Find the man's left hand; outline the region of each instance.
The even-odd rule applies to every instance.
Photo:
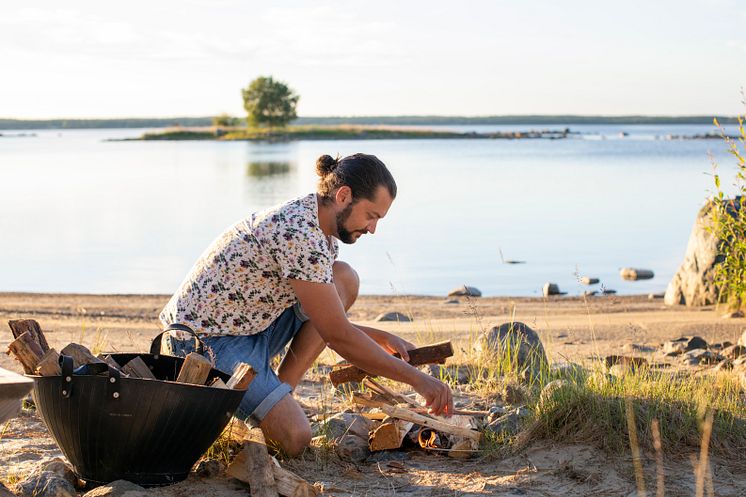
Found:
[[[415,345],[392,334],[388,334],[384,341],[380,345],[391,354],[398,353],[405,362],[409,362],[409,355],[407,351],[416,348]]]

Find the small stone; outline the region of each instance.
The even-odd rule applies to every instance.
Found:
[[[374,320],[378,322],[388,322],[392,321],[397,322],[410,322],[414,320],[410,317],[400,312],[385,312],[378,315]]]
[[[77,495],[75,488],[70,482],[51,471],[41,471],[30,474],[27,478],[17,485],[16,490],[17,494],[22,497],[76,497]]]
[[[598,284],[600,282],[599,278],[584,276],[579,279],[579,280],[581,284],[588,285]]]
[[[604,295],[612,295],[617,293],[617,291],[613,289],[604,288],[601,293]]]
[[[442,302],[445,305],[451,305],[458,304],[461,302],[457,299],[447,299]]]
[[[339,413],[329,418],[321,425],[320,432],[326,436],[330,440],[338,439],[347,434],[353,434],[358,436],[367,440],[369,432],[373,427],[373,422],[360,414],[350,413]]]
[[[681,357],[681,362],[687,365],[693,366],[703,364],[714,364],[724,359],[723,357],[716,353],[703,349],[695,349],[684,353]]]
[[[78,480],[77,476],[69,465],[59,457],[57,457],[44,464],[42,471],[49,471],[56,474],[70,483],[74,486],[78,486]]]
[[[698,336],[693,336],[691,337],[681,337],[675,340],[670,341],[663,343],[663,353],[669,355],[678,355],[696,349],[707,349],[708,345],[705,340]]]
[[[516,434],[520,429],[522,418],[515,410],[513,410],[489,423],[485,429],[486,431],[490,431],[494,433],[512,436]]]
[[[367,433],[365,439],[362,438],[354,434],[349,433],[338,439],[335,445],[335,450],[338,456],[344,461],[357,462],[361,462],[367,458],[370,454],[367,438]]]
[[[464,285],[451,290],[448,294],[448,297],[459,296],[478,297],[482,297],[482,292],[475,287]]]
[[[558,285],[555,283],[547,282],[543,285],[542,292],[543,296],[545,297],[557,295],[563,295],[567,292],[561,292]]]
[[[732,312],[730,312],[726,313],[722,315],[722,318],[727,319],[732,319],[743,318],[744,316],[744,312],[740,310]]]
[[[665,297],[665,293],[649,293],[648,295],[648,299],[651,300],[655,300],[662,299]]]
[[[148,495],[147,490],[131,482],[124,480],[118,480],[96,488],[86,493],[83,497],[147,497]]]
[[[746,346],[740,345],[732,345],[722,349],[720,353],[723,356],[729,359],[736,359],[743,356],[746,356]]]
[[[193,472],[198,476],[204,478],[211,478],[219,476],[223,470],[223,466],[221,462],[217,460],[213,459],[206,459],[199,462]]]
[[[435,364],[429,365],[430,375],[442,381],[449,382],[454,381],[458,384],[469,384],[472,380],[472,372],[470,367],[464,365],[446,366]]]
[[[726,359],[720,362],[714,367],[711,369],[714,371],[729,371],[733,369],[733,360],[729,359],[726,358]]]
[[[518,404],[524,402],[527,396],[525,391],[522,386],[517,384],[511,383],[507,383],[503,386],[502,393],[502,397],[505,403],[512,405]]]
[[[623,268],[620,272],[620,276],[625,280],[631,281],[652,279],[654,276],[654,271],[646,269],[630,268]]]

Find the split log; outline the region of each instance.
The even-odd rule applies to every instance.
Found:
[[[19,338],[24,332],[29,332],[34,339],[39,345],[43,352],[46,353],[50,348],[38,322],[30,319],[26,319],[22,320],[9,320],[8,323],[14,338]]]
[[[177,382],[201,385],[205,384],[208,378],[212,368],[212,364],[209,359],[200,354],[191,351],[186,357],[183,363],[176,380]]]
[[[47,351],[35,368],[35,374],[42,376],[57,376],[61,375],[61,369],[59,363],[59,359],[60,355],[52,348]]]
[[[453,356],[454,353],[451,341],[440,343],[414,349],[408,351],[409,357],[409,364],[413,366],[417,366],[436,363],[441,364],[445,362],[446,358]],[[360,382],[367,376],[375,376],[353,365],[342,365],[331,371],[329,376],[331,381],[334,386],[344,383],[351,382]],[[398,353],[394,357],[400,357]]]
[[[256,373],[252,366],[246,363],[241,363],[234,369],[234,373],[226,384],[227,388],[231,389],[244,390],[248,388],[256,375]]]
[[[318,489],[299,476],[288,470],[281,467],[278,461],[271,456],[273,473],[279,495],[287,497],[317,497],[320,493]],[[249,472],[247,464],[247,453],[242,450],[236,457],[226,471],[227,475],[231,477],[250,484],[249,477]]]
[[[61,350],[59,354],[72,357],[73,361],[73,367],[76,368],[86,364],[93,364],[106,362],[93,355],[88,348],[82,345],[74,343],[70,343]]]
[[[152,372],[142,359],[142,358],[138,356],[132,359],[123,366],[121,371],[130,377],[135,378],[152,379],[156,379],[155,375]]]
[[[353,402],[359,405],[372,408],[380,408],[384,405],[393,405],[379,399],[383,398],[377,393],[375,398],[369,395],[367,396],[358,392],[353,392]],[[489,415],[489,411],[477,410],[454,409],[453,415],[477,417]],[[409,410],[418,414],[429,415],[430,413],[428,408],[411,406]]]
[[[99,355],[98,357],[106,363],[111,367],[120,370],[122,369],[122,366],[109,354],[105,354],[107,355]]]
[[[8,345],[8,353],[13,353],[17,359],[22,365],[26,374],[34,374],[35,368],[44,356],[44,352],[41,347],[32,334],[28,332],[25,332]]]
[[[415,423],[389,418],[370,434],[369,441],[369,447],[371,451],[377,451],[391,449],[396,449],[400,448],[406,436]]]
[[[244,443],[242,452],[238,455],[227,469],[226,474],[249,484],[252,497],[278,497],[278,488],[274,476],[274,464],[271,460],[267,450],[266,443],[261,429],[255,428],[250,431],[251,439]]]
[[[213,380],[209,385],[210,387],[226,389],[228,388],[224,381],[220,378],[218,377]]]
[[[377,407],[391,417],[428,427],[443,433],[451,434],[477,441],[481,439],[481,434],[477,431],[467,428],[453,425],[431,417],[417,413],[410,409],[388,405],[384,403],[372,401],[361,396],[353,394],[353,402],[369,407]]]

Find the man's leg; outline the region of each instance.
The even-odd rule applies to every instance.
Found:
[[[300,454],[308,444],[312,435],[310,426],[304,411],[291,395],[285,395],[268,413],[259,424],[267,440],[278,442],[285,452],[291,456]],[[312,364],[325,348],[326,344],[309,322],[305,322],[292,341],[290,347],[279,368],[278,373],[279,379],[295,388]],[[339,261],[333,265],[334,282],[341,300],[346,310],[350,308],[357,298],[359,287],[359,279],[357,273],[346,263]]]

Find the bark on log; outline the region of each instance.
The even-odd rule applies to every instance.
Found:
[[[278,490],[274,475],[274,465],[269,456],[263,434],[259,428],[251,429],[251,440],[245,441],[243,449],[227,469],[226,474],[249,484],[252,497],[278,497]]]
[[[133,378],[156,379],[149,367],[144,362],[141,357],[136,357],[131,360],[123,367],[121,371],[129,376]]]
[[[50,348],[38,322],[30,319],[25,319],[21,320],[9,320],[8,324],[14,337],[17,338],[26,332],[29,332],[34,339],[39,345],[43,352],[46,353]]]
[[[225,386],[230,389],[244,390],[248,388],[256,374],[252,366],[246,363],[240,363],[235,369],[233,374]]]
[[[369,439],[369,447],[371,451],[376,451],[400,448],[407,434],[414,425],[414,423],[395,419],[389,418],[371,433]]]
[[[191,351],[186,357],[183,363],[176,380],[177,382],[201,385],[205,384],[209,376],[212,366],[211,362],[207,358],[200,354]]]
[[[44,353],[39,344],[30,332],[25,332],[8,345],[8,353],[13,353],[17,359],[22,365],[26,374],[34,374],[35,368],[44,356]]]
[[[57,376],[61,375],[61,369],[59,363],[59,355],[53,347],[47,351],[35,368],[35,374],[42,376]]]
[[[446,358],[450,357],[454,354],[451,342],[449,341],[414,349],[408,351],[409,357],[409,365],[416,366],[437,363],[444,363]],[[332,370],[329,376],[331,381],[334,386],[348,382],[360,382],[367,376],[376,376],[366,372],[354,365],[344,365]],[[400,357],[397,353],[395,357]]]
[[[93,364],[106,362],[93,355],[88,348],[82,345],[74,343],[70,343],[61,350],[60,354],[72,357],[73,361],[73,367],[76,368],[86,364]]]

